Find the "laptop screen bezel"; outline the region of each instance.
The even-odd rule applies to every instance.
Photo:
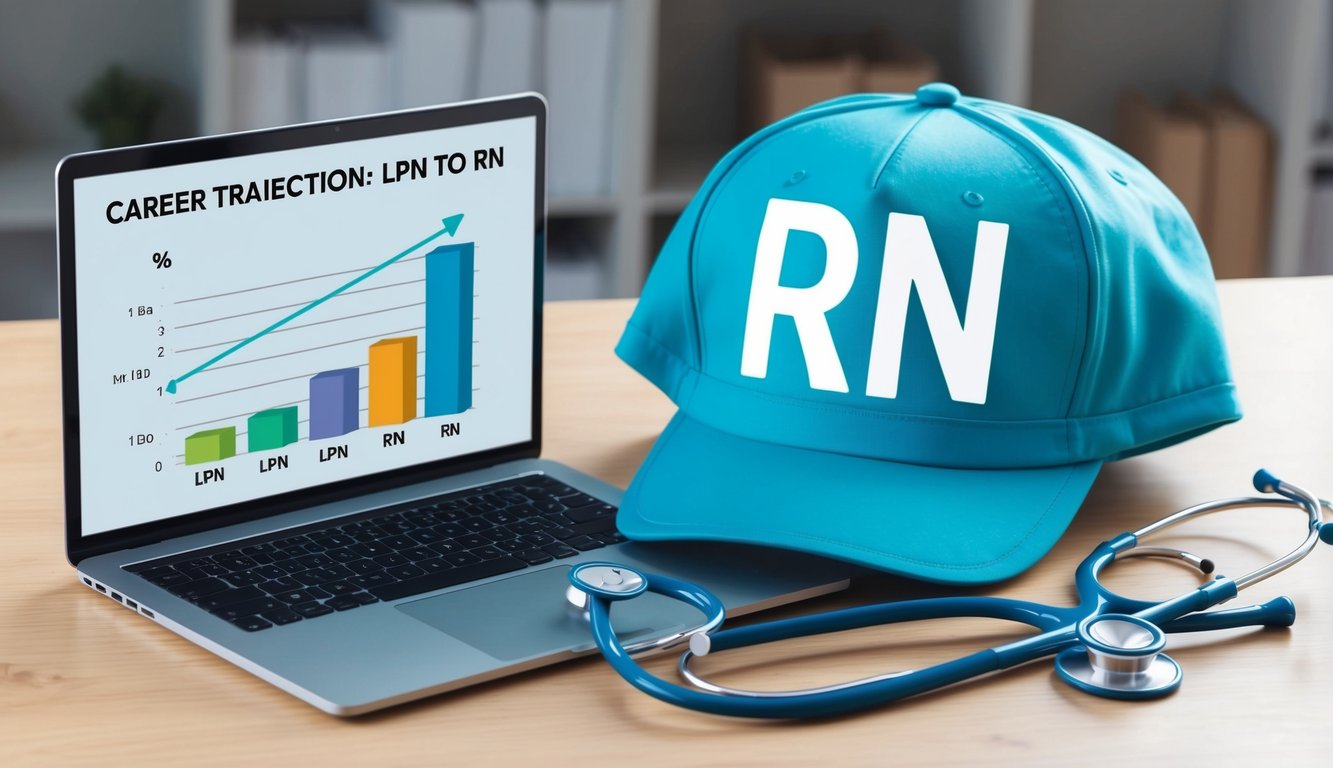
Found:
[[[72,565],[92,556],[260,518],[540,454],[543,272],[546,234],[546,102],[537,93],[353,118],[81,154],[65,158],[56,169],[58,278],[62,381],[62,403],[66,554]],[[91,535],[83,535],[75,266],[77,247],[74,235],[74,183],[76,179],[462,126],[528,117],[534,118],[535,165],[533,225],[534,247],[533,334],[530,440],[458,456],[380,472]],[[135,489],[126,488],[122,503],[134,504]]]

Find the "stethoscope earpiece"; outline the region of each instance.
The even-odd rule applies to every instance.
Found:
[[[1179,687],[1183,674],[1178,663],[1162,652],[1166,642],[1165,633],[1153,623],[1135,616],[1111,613],[1090,616],[1079,622],[1075,631],[1082,644],[1068,648],[1057,655],[1055,665],[1057,672],[1065,682],[1082,691],[1107,698],[1130,699],[1156,698],[1170,693]]]

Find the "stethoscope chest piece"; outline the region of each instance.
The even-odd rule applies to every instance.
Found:
[[[639,573],[626,567],[602,563],[586,563],[575,568],[570,574],[571,585],[583,593],[600,596],[612,600],[620,600],[636,596],[644,592],[648,586],[646,579]],[[574,603],[574,595],[570,592],[570,601]]]
[[[1065,682],[1082,691],[1107,698],[1128,699],[1145,699],[1163,696],[1177,689],[1184,675],[1176,661],[1162,652],[1165,646],[1165,634],[1155,625],[1138,617],[1121,614],[1102,614],[1087,617],[1077,625],[1077,635],[1082,644],[1068,648],[1057,655],[1055,662],[1056,671]]]

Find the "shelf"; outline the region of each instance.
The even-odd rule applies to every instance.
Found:
[[[654,164],[654,181],[648,193],[648,204],[651,213],[678,213],[687,206],[714,165],[726,154],[728,147],[720,144],[698,143],[662,147],[658,150]]]
[[[1220,86],[1233,90],[1273,127],[1275,139],[1272,273],[1291,273],[1303,250],[1311,170],[1333,169],[1333,134],[1312,129],[1322,114],[1310,97],[1322,87],[1330,10],[1327,3],[1242,0],[1123,1],[1110,11],[1101,0],[956,0],[930,4],[899,0],[827,0],[813,13],[803,0],[618,0],[619,38],[613,124],[617,141],[608,146],[611,192],[548,198],[552,232],[592,228],[609,295],[634,296],[659,243],[715,164],[740,137],[738,100],[744,87],[737,44],[752,29],[775,35],[845,34],[879,26],[937,57],[942,76],[972,94],[1035,107],[1105,133],[1112,133],[1114,96],[1126,86],[1164,97],[1180,88],[1204,93]],[[185,114],[175,116],[209,134],[230,127],[230,44],[237,25],[318,17],[363,17],[368,0],[188,0],[145,21],[109,11],[94,13],[74,32],[54,23],[60,11],[42,11],[44,25],[64,36],[54,41],[15,38],[18,65],[4,76],[7,111],[24,116],[0,145],[0,233],[54,231],[56,216],[52,175],[65,146],[89,141],[73,124],[68,102],[104,64],[134,51],[128,61],[141,71],[165,72]],[[54,50],[81,51],[38,89],[24,79],[24,72],[40,70]]]
[[[0,147],[0,230],[54,229],[56,222],[54,175],[56,165],[69,151],[53,147],[41,146],[11,146]]]
[[[559,218],[591,217],[598,216],[609,216],[615,214],[617,203],[614,198],[607,196],[564,196],[548,198],[548,216]]]
[[[1323,135],[1311,144],[1310,153],[1310,163],[1312,170],[1317,170],[1323,168],[1333,167],[1333,137]]]

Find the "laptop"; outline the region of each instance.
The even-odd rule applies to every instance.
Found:
[[[719,594],[733,616],[845,588],[850,567],[817,558],[738,545],[630,543],[614,527],[621,490],[541,456],[542,279],[545,238],[546,104],[539,95],[527,95],[72,156],[57,167],[59,262],[67,553],[83,585],[332,715],[355,715],[594,652],[585,617],[566,599],[567,571],[581,561],[610,560],[695,581]],[[652,595],[616,606],[613,620],[626,641],[649,640],[701,624],[692,608]]]

